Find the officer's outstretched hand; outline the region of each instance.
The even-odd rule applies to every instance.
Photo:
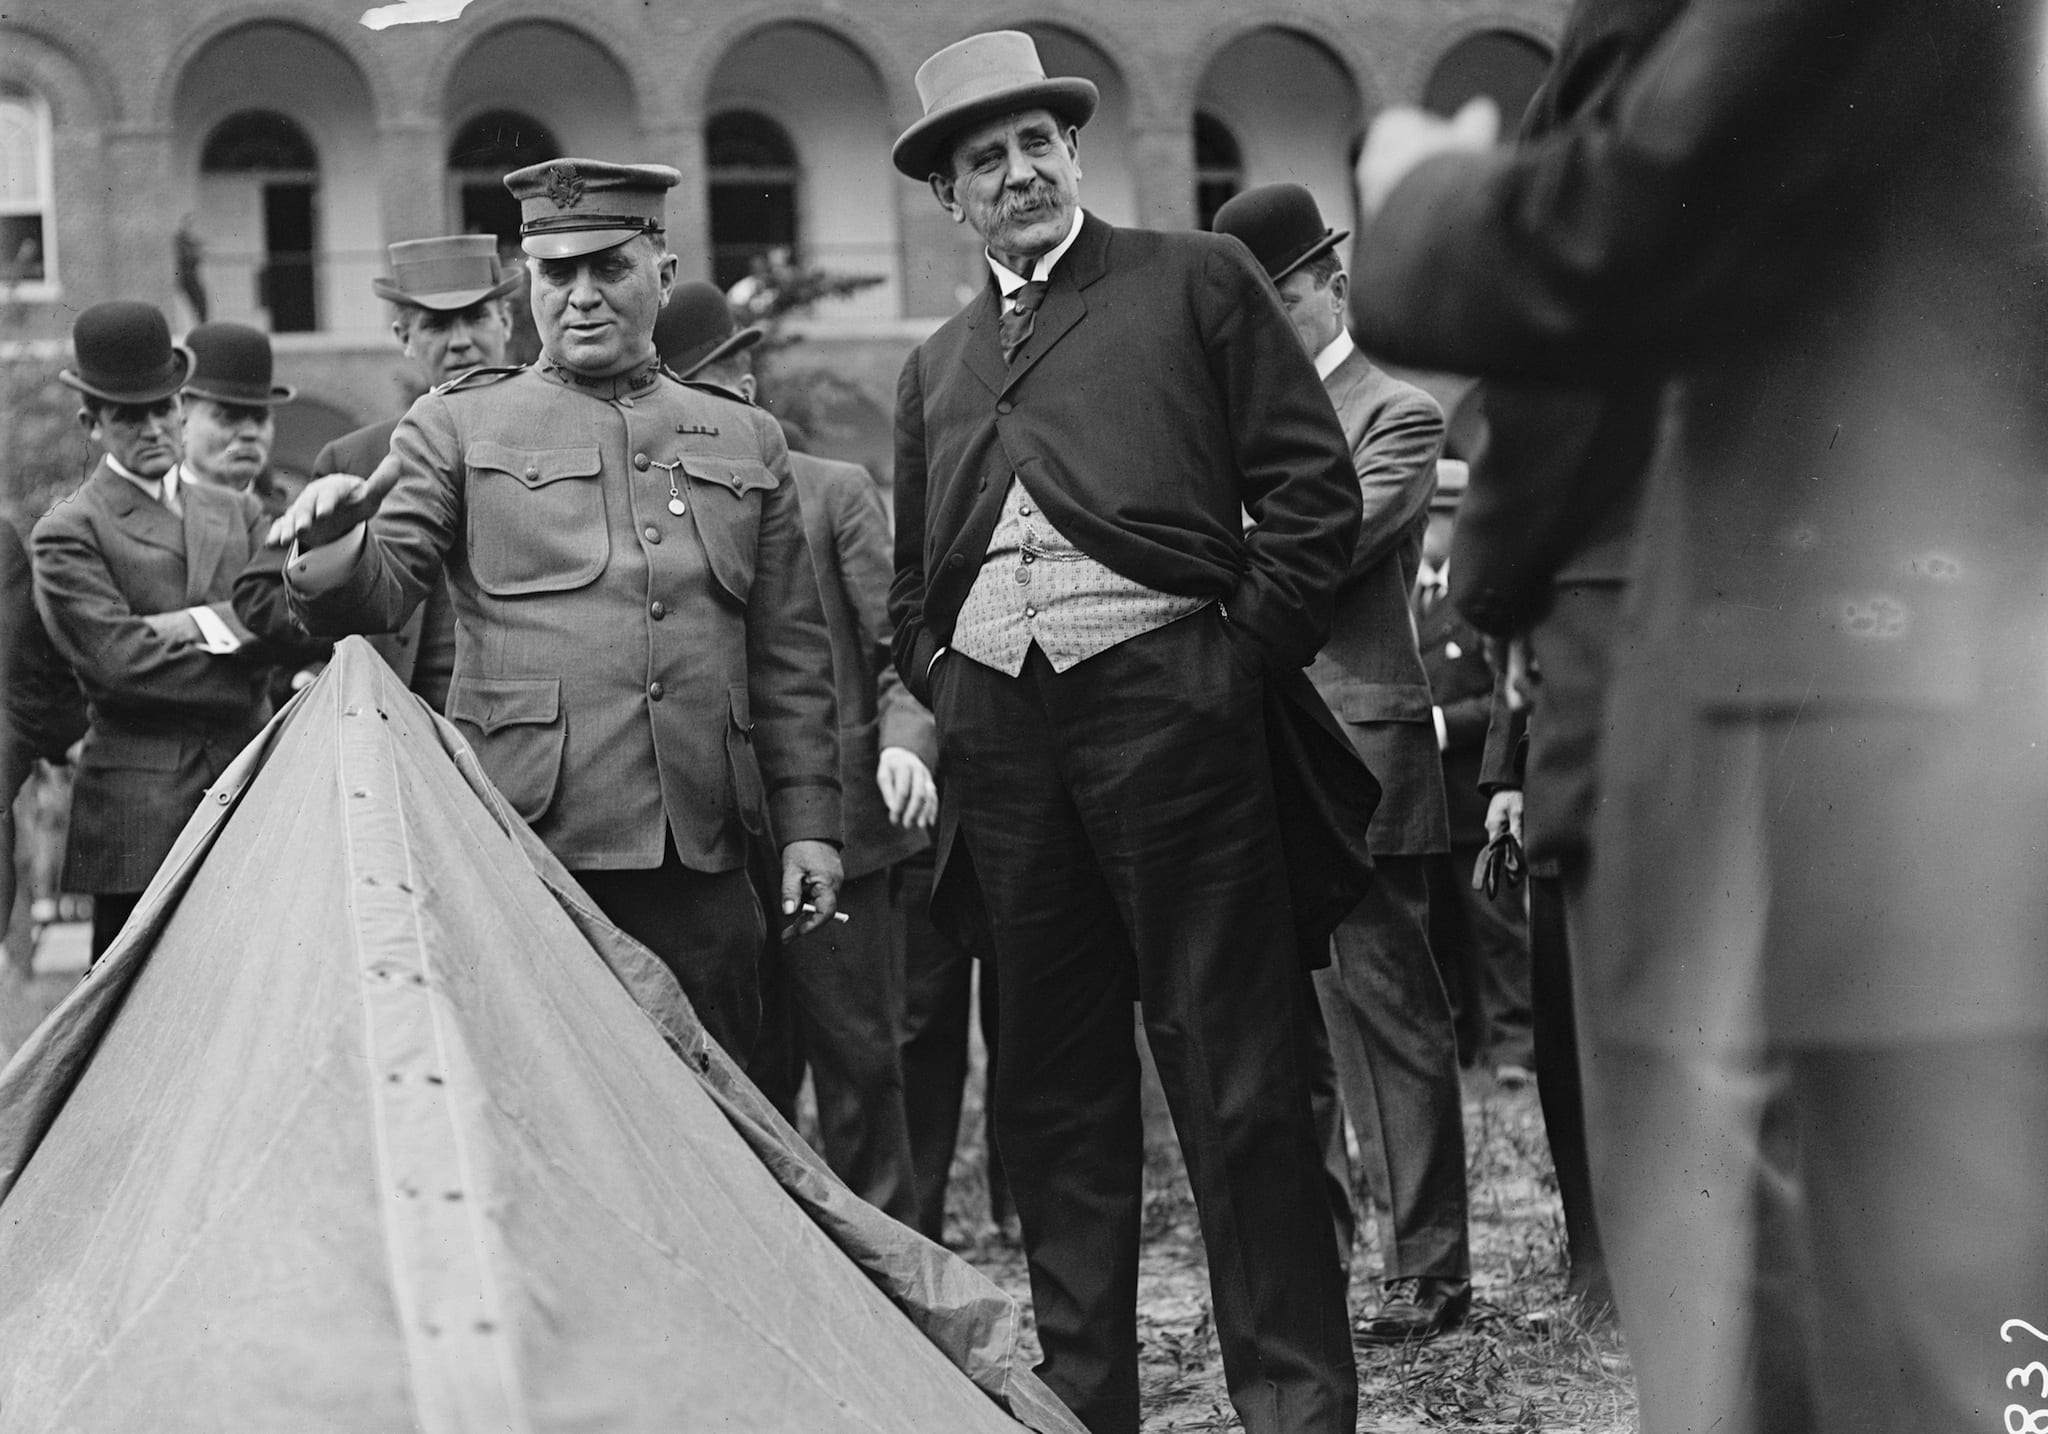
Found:
[[[331,474],[312,480],[271,527],[267,539],[269,546],[286,547],[296,541],[304,551],[331,543],[373,516],[399,477],[399,464],[388,456],[368,479],[346,474]]]
[[[804,934],[833,919],[837,911],[837,895],[844,876],[839,851],[828,843],[811,839],[789,842],[783,849],[781,896],[784,940]]]

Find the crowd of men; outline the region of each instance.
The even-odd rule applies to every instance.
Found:
[[[1046,1381],[1096,1434],[1138,1429],[1137,1277],[1143,1157],[1135,1003],[1195,1192],[1229,1396],[1247,1431],[1353,1431],[1359,1418],[1354,1346],[1434,1339],[1471,1306],[1460,1064],[1538,1085],[1564,1203],[1570,1292],[1592,1316],[1619,1305],[1649,1431],[1951,1429],[2009,1399],[2012,1321],[2048,1322],[2047,975],[2034,865],[2042,844],[2044,361],[2036,6],[1961,6],[1935,34],[1906,0],[1793,6],[1580,0],[1549,83],[1509,145],[1482,104],[1448,121],[1392,109],[1365,145],[1355,271],[1307,190],[1278,183],[1233,198],[1207,234],[1114,228],[1084,209],[1080,153],[1096,87],[1045,72],[1027,35],[977,33],[929,58],[892,163],[984,245],[989,283],[909,356],[898,389],[893,521],[864,470],[811,455],[758,404],[749,330],[709,284],[680,283],[663,235],[672,168],[570,158],[514,172],[540,359],[505,366],[512,276],[483,236],[398,243],[377,289],[431,391],[402,416],[336,440],[288,506],[260,489],[277,404],[263,336],[216,323],[175,344],[157,310],[120,301],[81,314],[67,371],[100,466],[35,527],[29,561],[5,545],[10,794],[30,760],[81,747],[65,883],[94,895],[94,953],[105,950],[199,796],[329,640],[360,632],[471,742],[486,773],[611,920],[669,964],[710,1031],[786,1110],[809,1069],[825,1155],[856,1193],[938,1239],[978,963],[1000,1207],[1022,1236]],[[1384,1219],[1382,1299],[1354,1317],[1346,1296],[1358,1212]],[[1453,418],[1367,354],[1484,379]]]

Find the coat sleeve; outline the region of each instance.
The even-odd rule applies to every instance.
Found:
[[[163,637],[132,607],[116,581],[98,528],[85,516],[81,502],[76,500],[40,520],[31,536],[36,605],[52,643],[95,702],[146,710],[170,719],[246,722],[251,705],[249,664],[233,656],[217,656],[192,643]]]
[[[1529,709],[1511,709],[1507,700],[1508,679],[1505,673],[1497,673],[1490,700],[1479,779],[1480,790],[1489,793],[1504,789],[1519,789],[1522,785]]]
[[[1327,639],[1337,590],[1347,570],[1357,536],[1362,499],[1350,448],[1327,395],[1265,275],[1242,244],[1233,240],[1203,247],[1202,303],[1209,368],[1228,418],[1245,511],[1254,524],[1246,539],[1246,566],[1224,608],[1231,623],[1253,634],[1275,668],[1305,667]]]
[[[1784,234],[1868,223],[1855,206],[1942,86],[1960,84],[1970,62],[1952,51],[1977,24],[1932,26],[1911,0],[1714,0],[1688,5],[1643,57],[1610,106],[1578,117],[1541,137],[1482,155],[1444,155],[1416,166],[1361,233],[1351,283],[1353,323],[1363,347],[1399,362],[1492,376],[1606,381],[1684,362],[1699,346],[1742,331],[1799,282]],[[1907,27],[1925,62],[1897,63]]]
[[[889,613],[894,625],[892,652],[897,673],[913,699],[930,706],[929,670],[938,645],[930,634],[924,613],[928,578],[925,568],[925,554],[928,465],[919,351],[912,351],[899,377],[895,425],[895,575],[890,594]]]
[[[779,426],[760,414],[761,457],[779,481],[763,494],[754,580],[748,598],[747,624],[748,684],[755,745],[768,797],[771,829],[781,844],[802,840],[842,841],[837,709],[830,641],[804,526],[800,501]]]
[[[33,578],[28,556],[13,525],[0,520],[0,693],[4,693],[6,722],[0,733],[0,821],[5,821],[4,808],[27,777],[36,759],[61,760],[67,748],[85,733],[86,721],[82,697],[71,673],[51,643],[34,605]]]
[[[1429,395],[1417,391],[1401,394],[1367,425],[1351,451],[1363,503],[1359,534],[1347,578],[1354,581],[1374,569],[1396,548],[1427,508],[1436,486],[1436,465],[1442,450],[1446,424],[1441,409]]]

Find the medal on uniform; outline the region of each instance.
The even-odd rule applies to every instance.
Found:
[[[686,506],[677,483],[677,473],[684,461],[680,458],[670,463],[652,462],[650,466],[663,470],[668,478],[670,489],[670,497],[666,506],[671,514],[679,516],[686,514]]]

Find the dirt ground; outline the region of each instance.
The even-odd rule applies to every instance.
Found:
[[[1589,1329],[1563,1316],[1562,1222],[1535,1089],[1504,1090],[1486,1076],[1467,1077],[1465,1104],[1475,1305],[1466,1328],[1431,1344],[1400,1350],[1357,1348],[1361,1390],[1360,1434],[1410,1434],[1448,1429],[1470,1434],[1630,1434],[1637,1428],[1634,1387],[1619,1336],[1610,1323]],[[1184,1174],[1170,1145],[1154,1144],[1148,1162],[1140,1315],[1145,1434],[1221,1434],[1242,1429],[1228,1403],[1209,1303],[1205,1259]],[[981,1142],[964,1140],[949,1197],[948,1242],[1028,1305],[1028,1284],[1021,1251],[989,1225]],[[1351,1303],[1354,1316],[1376,1307],[1379,1260],[1376,1230],[1354,1255]],[[978,1111],[970,1110],[965,1129],[979,1131]]]

